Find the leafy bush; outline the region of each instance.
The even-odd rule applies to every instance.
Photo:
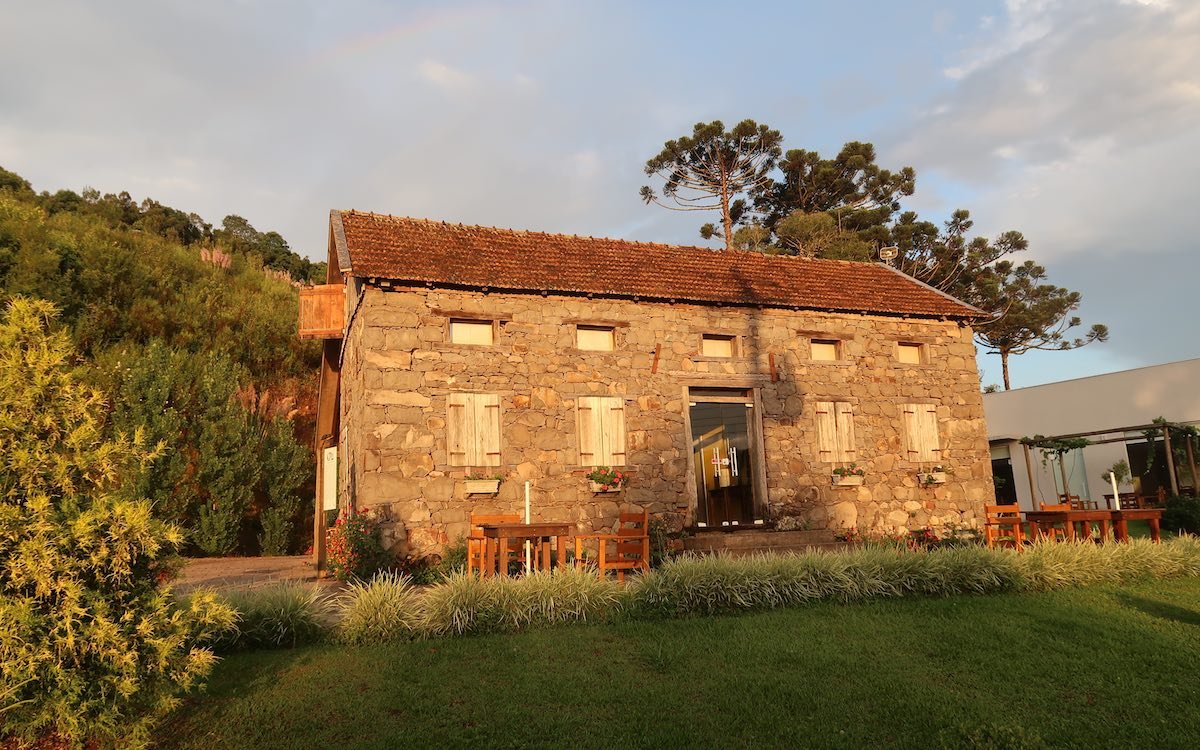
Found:
[[[549,625],[610,619],[625,611],[628,598],[628,592],[614,580],[598,577],[594,571],[565,568],[548,573],[537,572],[521,578],[497,577],[486,578],[458,574],[426,590],[421,599],[422,629],[428,635],[454,635],[514,631]]]
[[[335,604],[339,620],[336,637],[342,642],[352,644],[364,644],[381,643],[411,638],[420,631],[419,591],[408,577],[394,572],[382,572],[372,577],[370,581],[353,583],[338,597]]]
[[[1200,498],[1174,496],[1168,499],[1165,504],[1161,521],[1162,528],[1177,533],[1200,534]]]
[[[224,593],[224,599],[238,614],[237,627],[215,642],[215,647],[224,650],[251,648],[289,648],[320,640],[324,634],[329,614],[327,602],[315,586],[292,582],[251,589],[235,590]]]
[[[337,580],[368,579],[383,567],[388,558],[381,544],[379,522],[369,510],[339,517],[328,533],[327,548],[327,562],[329,571]]]
[[[76,357],[67,336],[50,328],[57,313],[50,303],[15,298],[0,317],[0,529],[0,693],[6,703],[0,737],[31,743],[53,735],[70,745],[146,746],[152,726],[178,703],[176,696],[200,684],[216,659],[201,643],[232,627],[234,612],[210,596],[195,596],[181,607],[159,583],[169,576],[183,535],[178,528],[153,517],[151,503],[137,494],[132,482],[137,466],[153,455],[137,436],[105,438],[103,419],[106,409],[99,391],[76,380],[70,371]]]

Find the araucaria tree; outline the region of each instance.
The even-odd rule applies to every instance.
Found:
[[[748,119],[727,131],[721,121],[695,124],[692,135],[667,142],[659,154],[647,161],[645,171],[648,176],[659,176],[663,181],[661,199],[649,185],[641,187],[641,197],[647,204],[653,203],[675,210],[702,211],[720,210],[725,249],[734,248],[734,228],[748,208],[747,196],[760,192],[773,182],[770,176],[781,154],[782,135],[777,131]],[[710,223],[700,229],[706,240],[716,234],[716,227]]]
[[[66,332],[52,330],[57,310],[48,302],[16,297],[0,315],[0,745],[31,743],[45,739],[54,747],[141,747],[148,744],[153,724],[176,704],[178,694],[196,685],[209,672],[216,657],[202,644],[233,625],[235,613],[210,595],[195,595],[185,604],[177,604],[160,583],[169,576],[183,533],[153,516],[150,502],[137,496],[130,480],[137,465],[151,455],[138,436],[106,437],[103,423],[107,407],[99,391],[77,380],[71,372],[77,358]]]
[[[1007,260],[998,262],[981,270],[971,283],[969,301],[997,316],[991,320],[977,324],[976,339],[978,345],[1000,355],[1004,388],[1010,390],[1009,357],[1034,350],[1069,350],[1097,341],[1107,341],[1108,327],[1096,323],[1082,336],[1068,339],[1068,332],[1079,327],[1082,321],[1078,316],[1070,316],[1079,306],[1081,294],[1045,282],[1045,269],[1029,260],[1018,266]]]

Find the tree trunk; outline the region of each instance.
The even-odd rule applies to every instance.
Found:
[[[726,169],[723,156],[718,153],[718,159],[721,175],[720,197],[721,201],[722,219],[725,243],[725,249],[729,250],[733,249],[733,243],[732,222],[730,216],[730,198],[728,186],[728,173]]]
[[[1009,353],[1001,349],[1000,353],[1002,368],[1003,384],[1006,391],[1011,389],[1008,361]]]

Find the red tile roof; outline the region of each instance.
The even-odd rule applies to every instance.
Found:
[[[770,256],[755,252],[733,251],[454,224],[352,211],[331,211],[331,225],[343,269],[359,277],[512,290],[582,293],[738,305],[763,305],[812,309],[958,318],[978,318],[981,312],[882,264]]]

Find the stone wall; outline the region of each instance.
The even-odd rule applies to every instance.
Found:
[[[344,343],[341,440],[341,498],[384,512],[388,539],[400,554],[424,554],[467,533],[470,512],[516,512],[523,507],[524,481],[531,481],[534,518],[574,522],[580,533],[611,528],[621,504],[646,508],[677,527],[691,525],[696,516],[690,438],[685,429],[688,386],[755,387],[760,401],[768,520],[797,515],[812,528],[856,527],[862,531],[920,527],[951,522],[976,524],[993,493],[987,439],[971,329],[956,322],[879,316],[430,289],[366,289]],[[501,398],[503,482],[498,496],[465,496],[462,480],[469,470],[446,465],[447,394],[456,391],[496,393]],[[576,452],[575,398],[584,395],[617,395],[625,398],[629,484],[619,495],[592,495]],[[849,401],[854,407],[858,462],[868,470],[862,487],[834,488],[830,479],[831,464],[817,460],[814,402]],[[946,484],[919,486],[916,465],[902,455],[900,403],[936,403]],[[448,343],[448,319],[457,313],[492,316],[501,321],[493,347],[468,347]],[[617,349],[609,353],[575,349],[575,323],[614,323]],[[721,360],[697,355],[703,332],[741,336],[738,358]],[[817,363],[809,358],[809,338],[842,340],[842,361]],[[929,364],[901,365],[896,358],[899,341],[923,343]]]

